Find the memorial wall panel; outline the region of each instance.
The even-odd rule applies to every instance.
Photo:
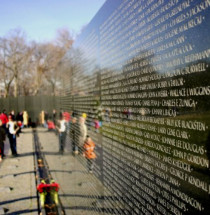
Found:
[[[104,200],[103,205],[105,214],[181,214],[210,214],[210,170],[209,166],[210,152],[210,38],[210,0],[188,0],[168,0],[108,0],[85,29],[77,41],[75,47],[80,53],[78,72],[74,76],[69,95],[71,99],[71,106],[78,117],[87,113],[88,134],[95,140],[97,148],[97,158],[95,162],[95,175],[104,183]],[[99,130],[94,130],[94,120],[99,120],[101,126]]]

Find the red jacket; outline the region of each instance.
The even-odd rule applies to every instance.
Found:
[[[47,122],[48,126],[48,129],[55,129],[55,125],[54,122],[50,121]]]
[[[8,122],[8,118],[6,114],[2,113],[0,114],[0,118],[2,122],[2,124],[6,124]]]

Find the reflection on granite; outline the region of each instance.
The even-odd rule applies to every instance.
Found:
[[[70,87],[71,104],[78,116],[85,112],[88,116],[87,123],[92,130],[94,120],[102,121],[102,126],[97,134],[93,138],[100,149],[96,163],[96,175],[101,178],[105,187],[105,196],[112,196],[120,201],[104,201],[105,208],[111,208],[105,212],[120,214],[124,208],[124,214],[210,214],[209,202],[210,186],[209,166],[210,152],[210,102],[209,98],[210,92],[210,39],[209,35],[210,5],[209,1],[188,0],[184,1],[173,0],[167,1],[107,0],[102,8],[86,28],[78,39],[75,47],[81,53],[78,59],[79,68]]]

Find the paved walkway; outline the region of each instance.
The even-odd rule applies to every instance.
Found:
[[[83,157],[82,158],[79,154],[77,158],[73,157],[70,151],[71,149],[70,142],[67,138],[66,145],[66,152],[62,155],[58,154],[58,138],[55,134],[51,132],[47,132],[43,129],[38,129],[38,135],[47,161],[51,171],[50,171],[55,181],[59,183],[61,187],[59,194],[64,207],[65,207],[66,214],[75,215],[92,215],[103,214],[95,210],[99,207],[103,207],[101,200],[101,196],[103,196],[103,186],[96,177],[92,174],[88,173],[85,167],[86,161]]]
[[[0,165],[0,214],[5,214],[2,212],[7,211],[6,215],[7,214],[38,214],[37,205],[37,195],[35,181],[34,167],[33,146],[33,141],[32,136],[31,129],[25,129],[23,133],[17,139],[17,150],[20,156],[13,158],[9,149],[9,145],[8,138],[5,145],[7,158],[3,160]]]
[[[44,128],[38,128],[37,130],[39,139],[49,167],[51,175],[56,182],[60,184],[61,187],[59,193],[63,205],[67,214],[72,215],[92,215],[103,214],[99,208],[103,208],[103,203],[102,199],[103,195],[103,187],[99,180],[93,175],[95,174],[88,173],[85,167],[86,161],[80,154],[76,158],[70,153],[71,148],[69,139],[67,139],[66,150],[63,156],[58,153],[58,138],[54,132],[49,132]],[[17,158],[13,158],[10,154],[10,150],[8,150],[8,141],[6,145],[7,157],[0,165],[0,191],[1,195],[0,202],[0,214],[3,214],[3,208],[9,211],[5,214],[38,214],[37,205],[37,201],[34,169],[33,146],[33,135],[31,129],[23,129],[23,132],[17,140],[17,146],[19,155]]]

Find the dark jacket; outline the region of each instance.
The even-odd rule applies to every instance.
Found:
[[[6,138],[6,133],[5,129],[1,126],[0,127],[0,147],[2,145]]]

